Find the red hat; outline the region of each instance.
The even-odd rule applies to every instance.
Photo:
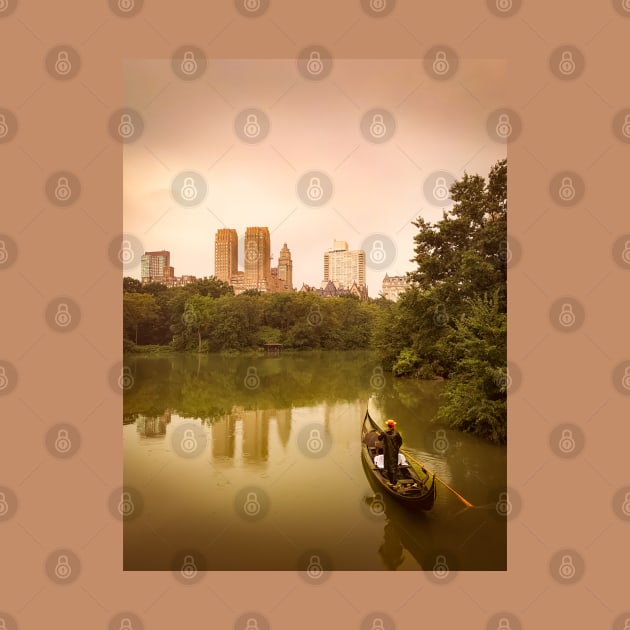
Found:
[[[389,419],[386,424],[391,427],[393,427],[396,423],[393,419]]]

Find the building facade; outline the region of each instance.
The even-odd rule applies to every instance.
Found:
[[[404,276],[390,276],[386,273],[382,283],[382,290],[381,295],[385,298],[392,301],[397,301],[399,297],[412,283]]]
[[[270,263],[271,259],[270,244],[270,236],[268,227],[246,227],[244,246],[244,274],[245,290],[269,291],[272,285],[271,278],[271,270]]]
[[[216,234],[215,239],[215,270],[214,274],[216,278],[225,282],[230,283],[233,275],[237,273],[238,269],[238,236],[235,229],[219,229]]]
[[[330,280],[334,282],[338,289],[344,289],[348,290],[354,285],[360,288],[366,287],[366,277],[365,252],[361,250],[349,250],[347,242],[334,240],[332,249],[324,253],[324,279],[322,283],[322,288],[326,286]]]
[[[279,291],[293,291],[292,276],[292,263],[291,254],[285,242],[279,254],[277,270],[278,288]]]
[[[160,251],[146,252],[141,258],[141,279],[144,284],[152,282],[161,282],[162,280],[174,277],[174,268],[170,266],[170,252],[165,250]]]

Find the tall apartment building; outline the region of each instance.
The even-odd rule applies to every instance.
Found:
[[[348,246],[347,242],[334,240],[332,249],[324,253],[324,279],[322,286],[327,285],[329,281],[332,281],[338,289],[350,289],[354,283],[359,288],[366,287],[366,275],[365,252],[361,250],[348,250]]]
[[[170,252],[165,250],[160,251],[146,252],[141,258],[141,278],[143,283],[152,282],[157,282],[174,277],[174,268],[170,266]]]
[[[244,246],[244,284],[246,290],[253,289],[261,291],[267,291],[272,290],[272,285],[270,263],[271,258],[270,245],[270,236],[268,227],[246,227]]]
[[[230,284],[232,276],[236,274],[238,270],[238,236],[235,229],[219,229],[216,234],[215,239],[215,267],[214,276],[218,279]]]
[[[285,242],[280,252],[278,260],[277,271],[277,290],[282,291],[293,291],[292,276],[292,263],[291,254]]]

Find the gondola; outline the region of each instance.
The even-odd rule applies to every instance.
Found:
[[[377,468],[374,463],[374,457],[377,453],[375,445],[378,441],[378,437],[383,431],[371,417],[367,409],[361,430],[362,454],[362,459],[366,472],[375,483],[381,489],[388,495],[393,497],[406,506],[422,510],[429,510],[433,507],[436,497],[436,485],[435,474],[427,471],[423,466],[420,473],[410,465],[398,467],[398,482],[394,487],[388,485],[387,474],[385,470]]]

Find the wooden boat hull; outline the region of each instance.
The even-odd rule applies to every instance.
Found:
[[[361,431],[362,453],[362,460],[366,474],[373,481],[375,486],[404,505],[416,509],[429,510],[433,507],[436,497],[436,486],[435,475],[423,469],[421,473],[411,466],[399,467],[399,483],[394,487],[388,485],[385,471],[376,468],[373,461],[373,456],[375,452],[373,445],[376,436],[382,431],[366,411]]]

